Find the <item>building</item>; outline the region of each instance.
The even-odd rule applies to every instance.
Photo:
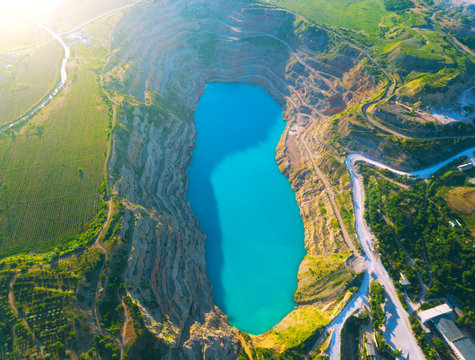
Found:
[[[400,275],[401,277],[400,282],[403,286],[407,286],[412,284],[411,283],[407,278],[404,273],[401,272]]]
[[[461,171],[467,171],[472,169],[473,168],[473,164],[471,163],[464,163],[466,164],[462,164],[458,166],[457,165],[457,169]]]
[[[449,314],[454,313],[452,309],[449,305],[444,303],[444,304],[429,309],[424,311],[419,312],[418,315],[421,320],[422,323],[426,323],[428,321],[440,316]]]
[[[368,359],[374,359],[376,355],[376,350],[370,333],[366,333],[366,341],[365,343],[366,355]]]
[[[455,318],[452,308],[447,304],[445,303],[436,307],[417,313],[423,324],[424,324],[431,320],[435,327],[452,350],[459,360],[475,360],[475,344],[467,336],[463,334],[457,326],[454,320]]]
[[[475,360],[475,346],[471,340],[465,335],[461,332],[453,320],[446,317],[447,316],[442,316],[436,318],[433,320],[434,324],[444,339],[456,355],[458,359],[463,360]]]

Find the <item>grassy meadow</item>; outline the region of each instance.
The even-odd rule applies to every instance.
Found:
[[[100,183],[104,178],[104,170],[107,142],[106,129],[109,119],[109,107],[102,101],[96,77],[90,68],[98,65],[86,56],[81,56],[79,60],[76,54],[69,66],[70,81],[59,96],[18,132],[11,131],[1,135],[0,143],[0,256],[23,251],[47,249],[75,234],[86,229],[88,223],[95,215],[98,208]]]
[[[8,55],[0,55],[0,126],[7,124],[23,115],[49,93],[59,79],[59,68],[61,60],[63,56],[63,49],[56,41],[44,42],[38,49],[28,51],[24,54],[16,56]]]
[[[385,8],[382,0],[363,0],[359,1],[351,0],[335,0],[331,1],[325,0],[311,0],[307,1],[293,0],[264,0],[265,2],[294,11],[303,15],[313,22],[334,27],[340,27],[352,29],[358,31],[362,30],[371,35],[377,34],[379,30],[379,24],[384,17],[391,15]]]
[[[455,213],[461,217],[468,228],[475,237],[475,187],[471,186],[466,186],[464,187],[457,187],[453,188],[446,192],[444,198],[449,206]]]
[[[6,14],[0,14],[0,54],[17,50],[20,50],[38,45],[50,39],[50,35],[44,31],[38,31],[38,27],[25,20],[21,20],[17,18],[5,15]]]

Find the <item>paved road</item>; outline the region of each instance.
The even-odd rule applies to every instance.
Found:
[[[354,167],[356,161],[364,161],[364,156],[359,156],[349,155],[345,162],[351,176],[355,215],[355,223],[358,236],[366,257],[368,266],[367,270],[376,280],[382,284],[389,298],[388,304],[385,309],[386,317],[386,327],[391,331],[386,331],[385,336],[387,342],[391,345],[400,350],[406,359],[415,360],[423,360],[424,356],[411,330],[408,314],[404,309],[398,297],[394,285],[382,263],[379,256],[373,247],[374,237],[367,226],[363,218],[364,208],[364,189],[362,179]]]
[[[348,156],[348,157],[352,163],[359,162],[365,162],[373,165],[382,169],[386,169],[396,174],[401,175],[413,175],[418,176],[424,178],[428,178],[434,173],[450,163],[456,159],[464,156],[469,158],[473,158],[473,154],[475,151],[475,146],[465,150],[437,164],[427,168],[411,172],[406,172],[397,170],[379,162],[368,158],[362,155],[358,154],[352,154]]]

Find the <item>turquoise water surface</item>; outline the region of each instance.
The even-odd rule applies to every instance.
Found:
[[[215,302],[229,317],[231,324],[244,331],[254,334],[260,334],[270,329],[295,307],[293,296],[297,286],[296,279],[299,264],[305,255],[303,225],[294,194],[286,178],[280,173],[275,158],[275,149],[286,125],[281,116],[282,109],[262,88],[240,83],[213,83],[208,85],[195,113],[197,136],[192,164],[189,169],[189,185],[187,197],[203,231],[207,234],[206,255],[208,276],[213,285]]]

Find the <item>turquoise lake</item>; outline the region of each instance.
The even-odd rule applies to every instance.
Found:
[[[228,315],[231,325],[252,334],[261,334],[274,326],[295,307],[293,296],[297,286],[296,279],[299,265],[305,255],[303,224],[294,194],[288,181],[279,171],[275,158],[275,149],[285,128],[281,107],[261,88],[241,83],[213,83],[207,85],[194,115],[197,131],[193,160],[188,172],[189,180],[187,197],[202,229],[208,236],[206,246],[207,274],[213,286],[215,302]]]

